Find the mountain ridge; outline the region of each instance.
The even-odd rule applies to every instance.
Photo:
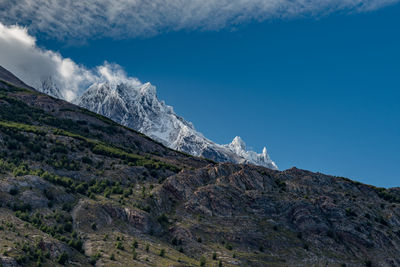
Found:
[[[0,79],[15,86],[16,86],[27,89],[33,90],[37,91],[34,88],[27,85],[13,74],[9,71],[0,65]]]
[[[126,83],[121,83],[114,85],[107,83],[93,84],[79,97],[73,101],[73,103],[110,118],[124,125],[132,128],[147,135],[169,147],[196,156],[200,156],[220,162],[247,163],[263,166],[274,169],[278,169],[277,165],[271,160],[265,147],[260,155],[252,151],[247,151],[245,145],[237,146],[234,139],[231,144],[223,145],[219,145],[206,138],[200,133],[196,131],[192,123],[188,122],[181,117],[175,114],[172,107],[168,106],[163,102],[158,100],[155,87],[149,83],[138,86]]]

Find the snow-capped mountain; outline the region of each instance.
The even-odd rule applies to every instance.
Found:
[[[46,94],[56,98],[62,99],[63,97],[63,96],[60,89],[59,88],[50,76],[47,78],[42,80],[40,86],[38,87],[40,91]]]
[[[248,163],[267,167],[273,169],[277,169],[277,165],[271,160],[265,147],[260,155],[252,151],[247,151],[245,144],[240,137],[235,137],[231,144],[223,145],[217,144],[206,138],[200,133],[196,131],[192,123],[186,121],[175,113],[172,107],[167,105],[158,99],[156,93],[156,88],[149,83],[142,84],[125,82],[115,83],[104,82],[102,83],[96,83],[91,86],[79,97],[73,101],[75,104],[107,117],[115,121],[145,134],[171,148],[180,151],[196,156],[200,156],[220,162]],[[50,95],[57,96],[50,92]]]

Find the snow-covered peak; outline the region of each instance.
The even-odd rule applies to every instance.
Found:
[[[46,77],[48,78],[42,79],[40,86],[40,91],[41,91],[46,94],[56,98],[60,99],[64,98],[59,88],[56,84],[51,77]]]
[[[246,145],[242,139],[240,138],[242,137],[236,136],[233,140],[229,145],[230,148],[234,151],[239,151],[244,150],[246,149]]]
[[[230,144],[224,146],[228,148],[237,155],[238,155],[244,159],[244,160],[239,163],[248,163],[267,167],[273,169],[278,169],[277,165],[271,160],[267,152],[267,150],[265,146],[261,154],[259,154],[253,151],[247,151],[245,142],[238,136],[236,136]]]
[[[151,97],[155,97],[156,95],[156,87],[151,84],[151,83],[148,82],[144,84],[140,87],[140,90],[141,94],[150,96]]]
[[[188,122],[183,118],[175,114],[172,107],[167,105],[162,101],[157,98],[156,87],[149,83],[141,83],[133,79],[118,80],[112,77],[108,77],[111,82],[99,82],[92,85],[78,98],[74,102],[79,105],[92,111],[110,118],[115,121],[145,134],[171,148],[180,151],[196,156],[200,156],[220,162],[249,163],[263,166],[274,169],[278,169],[275,164],[269,157],[265,148],[260,155],[253,151],[247,151],[246,146],[242,139],[237,136],[229,145],[220,145],[213,142],[205,137],[200,133],[196,131],[192,123]],[[115,83],[117,80],[121,83]]]
[[[262,153],[263,157],[267,157],[268,155],[267,149],[268,148],[264,147]]]

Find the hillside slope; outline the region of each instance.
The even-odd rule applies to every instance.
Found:
[[[400,190],[378,188],[349,180],[293,168],[282,172],[252,165],[217,163],[171,150],[145,136],[89,111],[37,92],[21,83],[5,71],[0,71],[0,81],[0,223],[0,263],[4,266],[197,266],[362,266],[400,266]]]

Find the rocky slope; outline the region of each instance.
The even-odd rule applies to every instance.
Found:
[[[141,134],[96,114],[68,103],[34,91],[0,67],[0,160],[0,262],[2,266],[265,266],[400,266],[400,188],[385,189],[363,184],[346,179],[297,169],[279,171],[259,166],[227,163],[216,163],[174,151]]]
[[[100,83],[94,84],[85,91],[85,93],[73,102],[80,106],[107,117],[115,121],[145,134],[171,148],[180,151],[196,156],[205,157],[220,162],[249,163],[267,167],[273,169],[277,169],[277,165],[271,160],[265,147],[261,154],[246,150],[246,146],[240,137],[236,137],[231,144],[225,145],[219,145],[206,138],[200,133],[196,131],[192,123],[186,121],[181,117],[175,114],[172,107],[168,106],[163,102],[158,100],[155,87],[149,83],[143,84],[139,84],[136,82],[126,81],[117,83]],[[52,92],[46,87],[45,93],[59,97],[58,91]]]

